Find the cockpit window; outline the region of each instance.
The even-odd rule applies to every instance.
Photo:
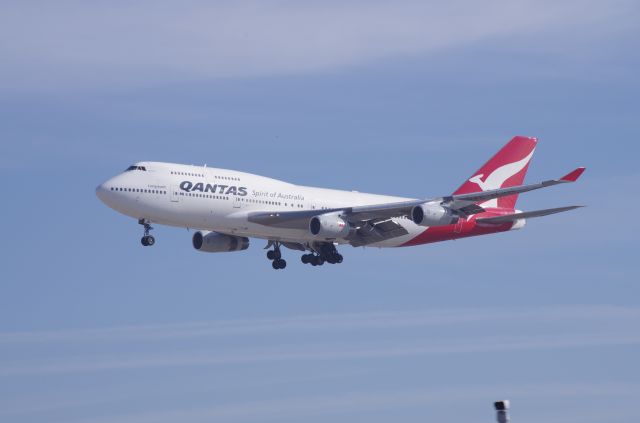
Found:
[[[137,170],[146,171],[146,167],[142,166],[140,166],[132,165],[127,168],[126,171],[130,171]]]

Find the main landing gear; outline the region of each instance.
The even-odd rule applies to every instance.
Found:
[[[325,262],[331,264],[337,264],[342,263],[343,259],[343,255],[339,254],[333,243],[324,243],[316,250],[316,254],[312,253],[302,255],[301,258],[302,263],[306,264],[310,264],[313,266],[319,266],[324,264]]]
[[[281,258],[280,242],[273,242],[273,250],[269,250],[267,253],[267,258],[272,261],[272,265],[273,269],[277,270],[285,268],[287,264],[285,260]]]
[[[293,247],[288,243],[283,244],[289,248],[303,251],[306,249],[312,252],[301,256],[302,263],[314,266],[319,266],[325,263],[334,264],[342,263],[343,259],[342,255],[338,253],[334,244],[330,242],[323,242],[304,245],[300,244]],[[286,268],[287,262],[282,258],[281,249],[282,242],[269,240],[269,244],[264,249],[268,249],[267,254],[267,258],[272,261],[272,267],[277,270]]]
[[[155,243],[155,239],[149,232],[153,229],[151,226],[149,221],[145,219],[139,219],[138,223],[144,227],[144,235],[141,239],[141,244],[144,246],[153,246]]]

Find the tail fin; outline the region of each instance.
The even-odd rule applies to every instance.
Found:
[[[522,185],[537,143],[537,139],[523,136],[516,136],[510,141],[455,191],[453,195],[479,192],[496,189]],[[497,207],[514,209],[518,195],[517,194],[487,201],[481,204],[482,207]]]

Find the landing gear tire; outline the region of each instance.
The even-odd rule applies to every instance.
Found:
[[[315,266],[319,265],[323,265],[325,263],[334,264],[338,264],[343,262],[343,257],[337,250],[333,243],[321,243],[314,246],[315,254],[311,255],[310,254],[311,258],[307,259],[309,264],[310,263]],[[303,262],[305,260],[303,257]]]
[[[342,263],[343,260],[343,256],[338,253],[333,253],[327,258],[327,262],[328,262],[331,264],[337,264]]]
[[[277,270],[286,268],[286,261],[282,259],[274,259],[272,263],[272,267]]]
[[[322,257],[314,255],[312,255],[309,259],[309,263],[313,266],[320,266],[324,264],[324,260]]]
[[[139,219],[138,223],[144,227],[144,235],[141,239],[141,244],[144,246],[153,246],[155,243],[155,238],[149,234],[152,229],[153,229],[151,226],[149,221],[145,219]]]
[[[153,236],[149,235],[146,235],[141,238],[141,244],[144,246],[153,246],[155,243],[155,239]]]
[[[269,250],[267,253],[267,258],[270,260],[277,260],[281,259],[281,253],[279,249],[275,249],[273,250]]]

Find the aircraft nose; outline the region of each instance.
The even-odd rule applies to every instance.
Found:
[[[104,203],[106,203],[106,197],[108,190],[107,186],[106,188],[106,183],[102,183],[96,187],[96,196]]]

